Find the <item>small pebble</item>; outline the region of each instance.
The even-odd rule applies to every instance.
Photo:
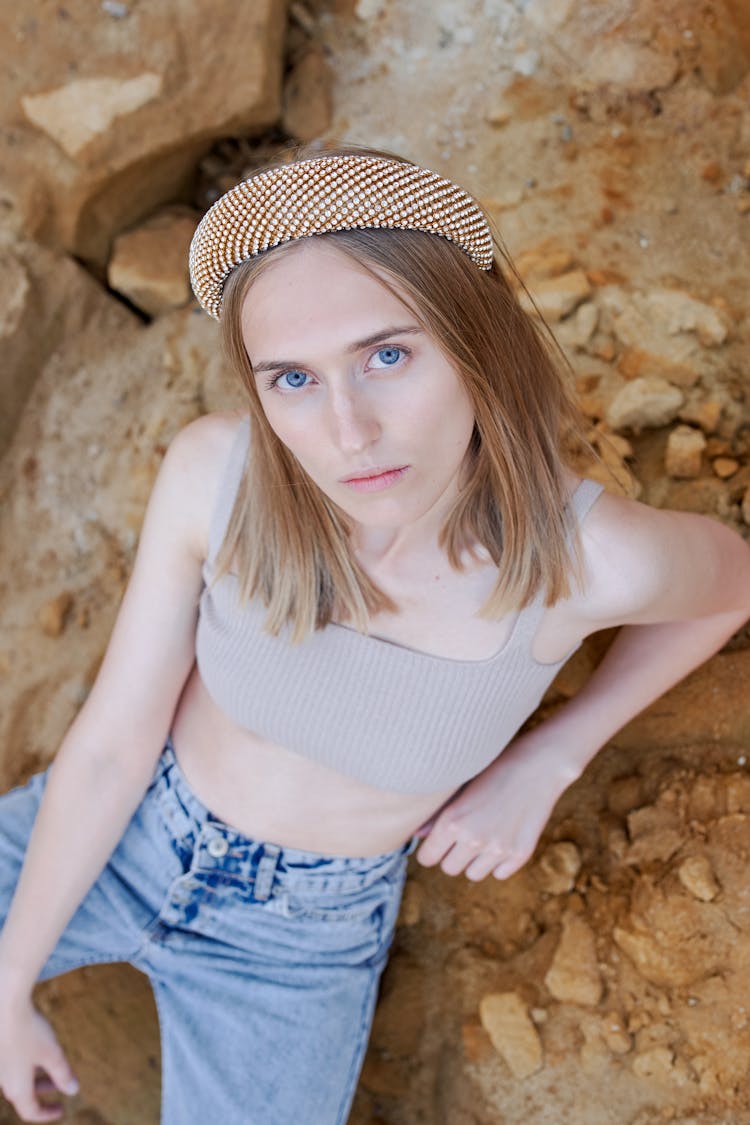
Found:
[[[64,591],[41,607],[38,613],[38,620],[43,632],[50,637],[60,636],[64,629],[68,616],[73,605],[73,597],[68,591]]]
[[[738,461],[733,458],[723,457],[718,457],[711,464],[716,475],[722,479],[727,479],[736,473],[740,467]]]

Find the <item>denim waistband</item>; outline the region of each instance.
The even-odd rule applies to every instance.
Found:
[[[185,843],[192,851],[191,863],[194,870],[211,871],[221,870],[241,878],[254,878],[258,884],[259,876],[266,871],[292,890],[296,885],[309,888],[312,880],[320,891],[342,892],[357,890],[381,877],[398,874],[419,843],[419,838],[414,836],[393,850],[373,856],[357,857],[331,855],[284,846],[248,837],[216,817],[193,791],[181,769],[170,736],[166,742],[155,771],[152,789],[176,839]],[[261,888],[256,885],[256,896]]]

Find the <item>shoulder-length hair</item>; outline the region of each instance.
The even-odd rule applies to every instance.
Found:
[[[489,271],[480,270],[462,250],[443,237],[416,231],[377,228],[346,230],[311,236],[324,239],[399,298],[441,348],[462,381],[473,405],[475,419],[462,486],[440,530],[439,543],[455,570],[464,570],[466,557],[477,560],[476,545],[485,548],[498,570],[497,583],[479,614],[492,620],[526,605],[542,590],[548,606],[571,593],[570,575],[581,578],[580,548],[575,520],[570,519],[564,470],[570,446],[589,446],[570,385],[570,366],[546,325],[549,344],[529,315],[522,309],[502,265],[523,285],[496,231],[494,263]],[[238,576],[240,605],[258,597],[268,610],[265,628],[274,635],[290,624],[294,643],[335,619],[366,632],[369,614],[399,609],[362,569],[349,545],[351,519],[323,493],[273,431],[266,419],[241,331],[241,309],[266,266],[295,245],[292,241],[259,254],[236,267],[225,281],[221,333],[227,355],[247,394],[250,414],[250,451],[216,563],[215,581],[233,565]],[[309,159],[312,155],[370,155],[402,160],[391,153],[351,145],[322,150],[299,147],[291,159]]]

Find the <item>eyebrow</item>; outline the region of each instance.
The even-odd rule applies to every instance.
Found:
[[[423,329],[417,326],[391,326],[347,346],[345,350],[345,354],[353,354],[395,336],[423,334]],[[307,366],[304,361],[294,360],[262,361],[251,365],[255,374],[267,371]]]

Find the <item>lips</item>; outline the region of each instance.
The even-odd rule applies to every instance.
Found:
[[[403,465],[397,465],[395,466],[384,466],[382,467],[376,466],[357,471],[344,478],[340,478],[343,484],[356,480],[373,479],[391,473],[398,472],[407,467]]]
[[[379,471],[375,468],[360,471],[370,475],[351,476],[342,482],[346,488],[359,493],[377,493],[389,489],[398,483],[406,474],[409,470],[409,465]]]

